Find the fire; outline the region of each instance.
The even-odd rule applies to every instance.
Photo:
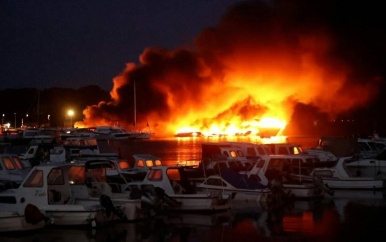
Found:
[[[176,130],[177,135],[180,134],[191,134],[191,136],[197,136],[198,131],[199,132],[208,137],[213,136],[251,136],[258,136],[261,134],[260,130],[270,129],[274,130],[271,136],[275,136],[283,131],[286,126],[287,122],[277,118],[265,117],[260,120],[257,119],[252,121],[248,121],[240,123],[234,123],[228,124],[220,122],[216,124],[212,124],[209,128],[193,127],[186,127],[180,128]]]
[[[180,48],[170,50],[159,48],[146,48],[141,56],[139,64],[129,63],[121,75],[114,78],[114,87],[110,94],[112,100],[88,107],[84,111],[85,120],[75,126],[92,126],[110,123],[116,119],[123,125],[131,125],[133,118],[133,84],[135,80],[136,88],[137,123],[140,130],[149,125],[157,137],[166,137],[178,134],[184,134],[192,136],[239,136],[248,135],[259,136],[263,139],[284,133],[297,104],[309,105],[321,112],[332,116],[364,105],[376,95],[380,85],[368,76],[358,75],[363,68],[354,65],[346,57],[355,55],[341,55],[341,50],[348,41],[340,43],[341,39],[328,25],[329,21],[313,17],[314,15],[300,7],[272,6],[259,1],[242,3],[230,9],[222,18],[217,26],[205,30],[195,39],[195,48],[190,49]],[[310,17],[309,21],[299,21],[298,15]]]

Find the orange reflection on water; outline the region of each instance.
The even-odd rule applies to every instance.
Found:
[[[327,237],[325,236],[333,235],[336,230],[337,230],[339,222],[339,216],[338,212],[334,209],[329,209],[324,211],[322,215],[320,220],[316,220],[314,216],[314,211],[309,211],[298,214],[285,215],[282,220],[283,226],[283,231],[290,233],[298,233],[303,235],[312,236],[322,236]]]

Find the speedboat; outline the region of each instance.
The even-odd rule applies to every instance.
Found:
[[[162,207],[168,210],[191,211],[213,211],[226,210],[231,208],[231,196],[228,194],[197,193],[195,189],[183,175],[183,171],[182,167],[176,166],[162,166],[158,167],[152,167],[145,178],[142,182],[132,182],[128,184],[128,189],[133,190],[140,190],[144,192],[151,193],[162,201]]]
[[[101,205],[86,206],[82,205],[77,205],[69,184],[68,175],[71,165],[65,165],[60,166],[52,165],[45,165],[43,166],[35,166],[30,172],[26,178],[17,189],[10,189],[0,192],[0,213],[3,215],[8,214],[12,214],[12,218],[19,221],[14,223],[15,227],[10,228],[6,226],[8,217],[6,216],[0,217],[0,224],[5,225],[0,230],[25,230],[31,228],[30,221],[32,220],[36,222],[37,218],[42,217],[38,214],[42,213],[45,221],[50,221],[55,225],[85,225],[94,226],[98,223],[103,222],[103,216],[104,210]],[[35,207],[32,218],[27,216],[27,212],[30,204]]]

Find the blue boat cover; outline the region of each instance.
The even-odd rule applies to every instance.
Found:
[[[267,187],[258,181],[253,180],[249,179],[246,175],[240,174],[230,169],[226,169],[221,171],[221,177],[226,181],[236,188],[241,189],[263,189]]]

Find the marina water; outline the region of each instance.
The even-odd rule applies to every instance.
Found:
[[[381,192],[373,192],[354,191],[342,193],[336,197],[326,197],[322,200],[316,201],[295,201],[276,208],[268,209],[260,207],[257,203],[240,202],[230,211],[209,214],[197,213],[165,213],[152,218],[130,223],[118,222],[105,227],[95,229],[79,228],[48,228],[28,233],[0,235],[0,241],[51,241],[55,242],[100,241],[385,241],[386,235],[386,201],[383,197]],[[146,141],[127,141],[113,142],[109,144],[113,150],[120,153],[123,158],[127,158],[132,154],[146,153],[158,156],[166,165],[173,165],[187,161],[198,161],[201,157],[201,142],[218,142],[218,139],[198,138],[180,138],[160,139],[154,138]],[[289,137],[289,142],[301,144],[305,149],[316,145],[318,137]],[[239,140],[237,141],[250,142],[254,140]]]

